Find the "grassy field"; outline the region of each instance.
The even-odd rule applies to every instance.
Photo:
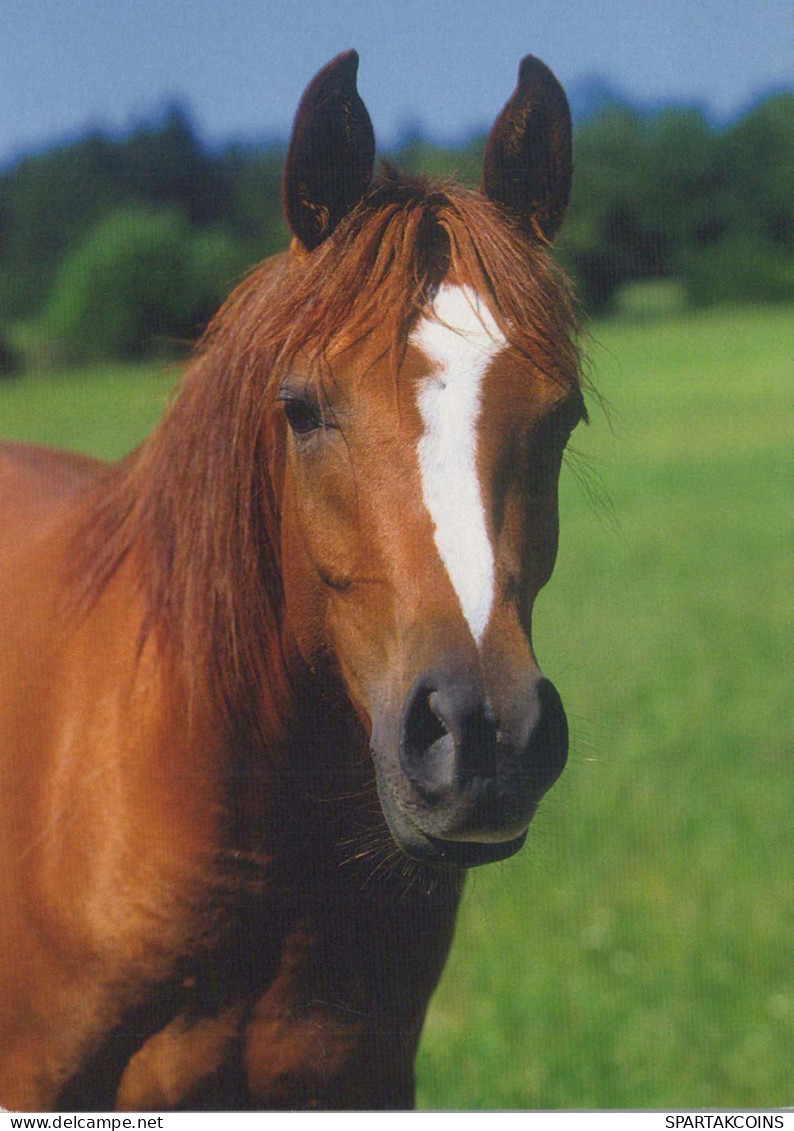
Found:
[[[536,609],[536,650],[569,709],[573,747],[567,771],[546,800],[520,857],[471,874],[452,956],[431,1009],[418,1063],[420,1104],[433,1108],[642,1108],[783,1106],[794,1104],[794,787],[791,684],[792,352],[791,310],[712,312],[649,325],[597,324],[590,350],[594,382],[611,404],[609,417],[594,405],[592,426],[576,433],[562,492],[563,535],[557,572]],[[169,382],[153,368],[26,381],[0,387],[0,433],[114,455],[132,445],[157,417]]]

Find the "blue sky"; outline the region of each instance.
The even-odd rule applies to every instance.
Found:
[[[0,79],[0,165],[15,155],[96,126],[120,131],[157,113],[168,101],[178,99],[188,107],[203,136],[211,141],[287,135],[299,95],[314,72],[337,52],[355,46],[361,55],[359,82],[381,145],[389,145],[409,123],[420,123],[436,138],[454,140],[489,124],[513,88],[519,58],[528,51],[546,60],[567,87],[597,75],[638,101],[698,103],[719,117],[731,116],[770,88],[794,84],[794,8],[789,0],[435,0],[119,0],[3,0]]]

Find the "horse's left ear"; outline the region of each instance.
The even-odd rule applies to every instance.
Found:
[[[572,175],[571,115],[567,99],[563,89],[549,68],[529,54],[520,63],[517,87],[494,124],[486,145],[482,178],[482,191],[492,200],[506,209],[528,233],[548,243],[552,242],[562,222],[569,199]]]
[[[374,133],[367,110],[357,91],[356,80],[359,60],[357,52],[349,51],[337,56],[318,73],[306,89],[297,111],[283,176],[282,189],[284,214],[291,230],[306,249],[311,250],[318,246],[362,197],[371,179],[375,153]]]

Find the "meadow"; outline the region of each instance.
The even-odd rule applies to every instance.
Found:
[[[646,323],[602,322],[591,326],[588,349],[592,380],[608,407],[591,398],[592,423],[575,434],[563,478],[561,547],[556,574],[538,602],[534,632],[537,655],[567,704],[572,735],[569,766],[541,807],[524,851],[511,860],[470,874],[453,952],[430,1011],[418,1061],[419,1101],[424,1108],[663,1108],[784,1106],[794,1104],[794,882],[791,654],[791,525],[792,311],[737,307]],[[26,378],[0,385],[0,434],[117,457],[141,438],[158,417],[173,376],[154,365]]]

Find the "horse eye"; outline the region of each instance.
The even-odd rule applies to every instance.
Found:
[[[322,426],[322,419],[317,408],[298,397],[290,397],[284,399],[284,410],[287,421],[292,432],[298,435],[306,435],[316,430]]]

